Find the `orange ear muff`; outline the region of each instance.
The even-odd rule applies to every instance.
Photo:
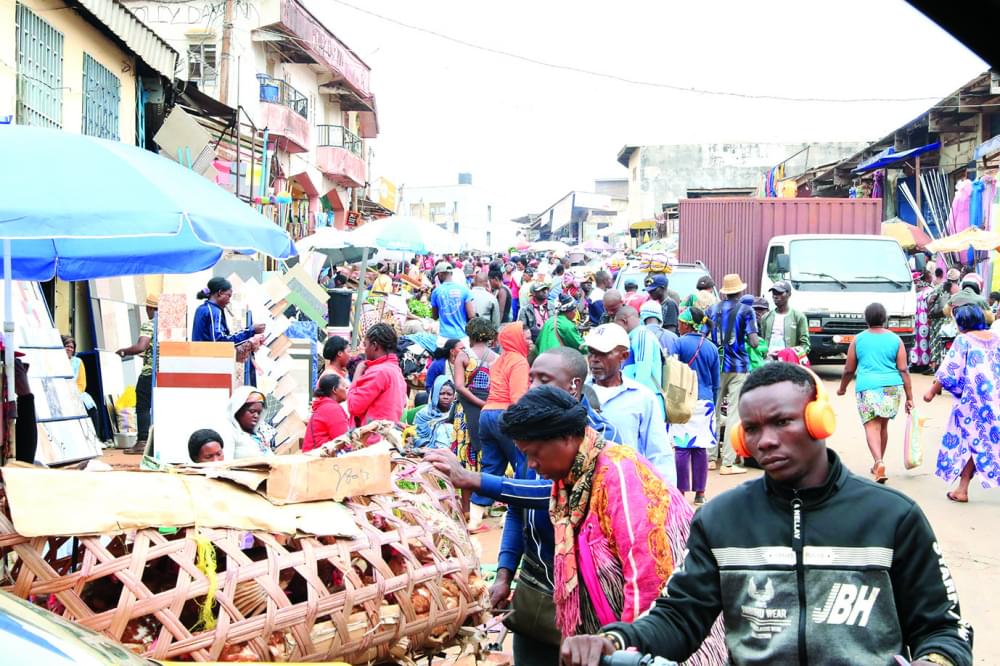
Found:
[[[830,437],[835,432],[836,424],[836,417],[824,385],[818,375],[808,367],[800,366],[812,376],[816,389],[817,397],[805,406],[804,418],[807,431],[814,440],[824,440]],[[752,456],[746,444],[745,434],[741,421],[734,427],[730,440],[736,455],[744,458]]]
[[[734,427],[731,437],[731,443],[736,455],[742,458],[748,458],[752,456],[746,444],[744,430],[741,422],[738,422]]]
[[[836,424],[836,416],[823,383],[816,373],[809,368],[801,365],[813,378],[817,393],[817,398],[807,405],[805,411],[805,421],[807,429],[811,437],[816,440],[824,440],[830,437],[835,432]]]

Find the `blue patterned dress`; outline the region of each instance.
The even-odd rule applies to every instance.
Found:
[[[1000,374],[1000,338],[983,339],[967,334],[960,334],[943,360],[935,376],[942,387],[956,398],[938,455],[936,475],[950,484],[957,480],[963,467],[971,456],[975,466],[975,473],[983,487],[994,488],[1000,485]]]

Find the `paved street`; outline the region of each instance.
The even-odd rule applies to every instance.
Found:
[[[1000,517],[1000,492],[990,492],[978,486],[974,478],[970,493],[970,503],[962,505],[951,502],[945,497],[946,485],[933,474],[936,452],[951,406],[951,399],[943,395],[927,406],[920,397],[931,384],[930,376],[913,376],[913,388],[918,407],[930,420],[926,427],[924,466],[907,472],[902,463],[903,418],[899,417],[890,426],[890,441],[886,461],[890,486],[900,490],[918,502],[930,520],[944,551],[959,592],[964,616],[975,626],[975,664],[995,664],[1000,653],[1000,635],[991,630],[1000,620],[995,604],[1000,585],[1000,534],[994,529]],[[859,474],[866,474],[871,462],[853,395],[853,385],[845,397],[836,396],[842,366],[818,366],[816,371],[824,378],[838,416],[838,430],[829,443],[841,456],[850,469]],[[708,499],[758,473],[752,470],[747,476],[723,477],[710,471]],[[477,537],[483,545],[483,562],[494,562],[500,533],[497,529]]]

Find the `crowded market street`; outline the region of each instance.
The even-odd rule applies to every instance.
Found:
[[[0,317],[0,664],[162,666],[185,663],[322,663],[334,666],[994,666],[1000,663],[1000,114],[1000,5],[982,2],[976,13],[932,0],[720,0],[710,3],[351,0],[0,0]]]

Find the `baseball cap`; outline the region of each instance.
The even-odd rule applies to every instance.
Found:
[[[602,353],[607,353],[618,347],[623,347],[627,349],[631,346],[628,334],[623,327],[616,324],[603,324],[594,329],[585,337],[584,342],[590,349]]]
[[[438,274],[453,271],[453,267],[449,262],[445,261],[441,261],[436,264],[435,269],[435,274]]]
[[[783,293],[789,293],[792,291],[792,287],[791,283],[787,280],[777,280],[772,286],[769,291]]]
[[[647,280],[645,289],[648,293],[658,288],[667,288],[669,284],[668,279],[663,275],[657,275],[648,280]]]
[[[644,323],[646,319],[654,317],[658,320],[662,322],[662,310],[660,304],[655,301],[647,301],[642,304],[639,311],[640,319]]]
[[[536,281],[531,283],[530,290],[533,294],[549,288],[548,284],[542,281]]]
[[[771,309],[766,299],[762,297],[756,297],[753,299],[752,308],[755,310],[761,309],[766,311]]]

